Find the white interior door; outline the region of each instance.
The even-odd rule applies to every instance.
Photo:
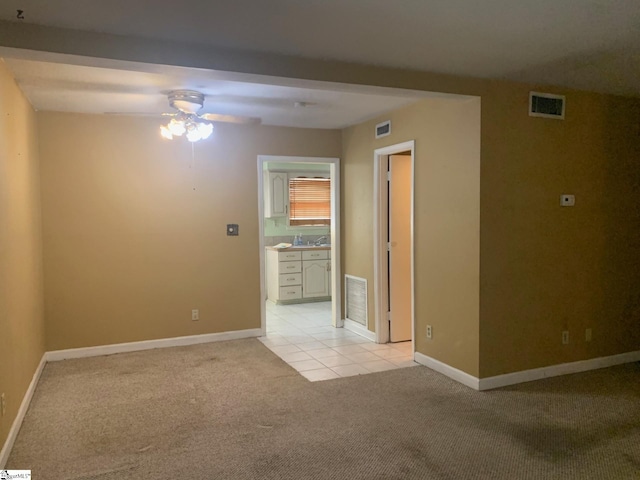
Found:
[[[389,219],[388,223],[389,233],[389,301],[390,323],[390,342],[399,342],[411,340],[412,333],[411,316],[412,301],[411,280],[411,155],[390,155],[389,160],[389,170],[390,174],[389,187]]]

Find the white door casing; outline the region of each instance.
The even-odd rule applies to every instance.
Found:
[[[341,314],[342,290],[341,292],[340,238],[340,159],[335,157],[302,157],[271,155],[258,155],[257,159],[258,181],[258,217],[259,233],[260,285],[261,291],[260,300],[262,336],[266,334],[266,310],[265,306],[266,292],[265,244],[264,240],[265,194],[266,183],[264,166],[267,162],[290,163],[313,163],[328,164],[330,169],[331,185],[331,240],[330,271],[331,279],[329,283],[332,302],[332,326],[342,328],[344,323]]]
[[[414,288],[415,282],[414,249],[414,187],[415,151],[415,140],[405,142],[374,150],[374,210],[373,214],[374,234],[374,288],[375,338],[377,343],[387,343],[390,339],[390,334],[387,313],[389,303],[388,290],[387,219],[388,186],[387,181],[387,164],[389,156],[409,151],[411,160],[411,170],[410,195],[411,201],[410,226],[410,235],[411,241],[410,254],[411,282],[410,286],[411,298],[411,329],[412,351],[415,351],[415,297]]]

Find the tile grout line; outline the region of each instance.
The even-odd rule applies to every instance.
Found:
[[[402,352],[407,348],[390,344],[370,349],[360,346],[371,342],[351,332],[333,329],[330,323],[330,314],[328,310],[324,312],[319,308],[312,313],[308,311],[298,312],[291,310],[287,311],[285,306],[279,306],[277,314],[267,307],[267,337],[262,340],[263,344],[289,365],[310,381],[318,381],[395,369],[416,365],[410,353]],[[324,350],[335,352],[321,357],[313,356],[310,352]],[[324,313],[328,316],[325,323],[320,322],[317,318]],[[316,348],[305,350],[302,346],[314,344]],[[354,355],[360,355],[359,360],[349,357]],[[304,327],[294,319],[299,318]],[[387,352],[382,356],[375,352]],[[392,360],[399,361],[400,365],[395,364]],[[316,317],[310,320],[306,315]],[[317,368],[305,368],[318,366],[323,365]],[[326,364],[339,363],[332,366]],[[296,310],[303,310],[297,306]],[[300,360],[290,360],[295,358]]]

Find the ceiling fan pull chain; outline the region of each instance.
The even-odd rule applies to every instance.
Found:
[[[189,167],[192,171],[192,176],[193,188],[194,192],[196,189],[196,185],[195,187],[196,182],[195,165],[195,142],[190,142],[191,146],[191,163]]]

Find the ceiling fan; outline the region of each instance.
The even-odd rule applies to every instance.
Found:
[[[161,134],[164,138],[171,139],[175,136],[180,136],[185,135],[189,141],[194,142],[199,140],[208,138],[211,134],[213,130],[213,126],[211,122],[221,122],[241,124],[257,124],[261,123],[261,118],[211,113],[197,114],[204,106],[205,95],[200,92],[192,90],[176,90],[168,93],[168,100],[171,107],[178,111],[175,113],[164,113],[164,115],[172,117],[168,124],[160,127]]]

